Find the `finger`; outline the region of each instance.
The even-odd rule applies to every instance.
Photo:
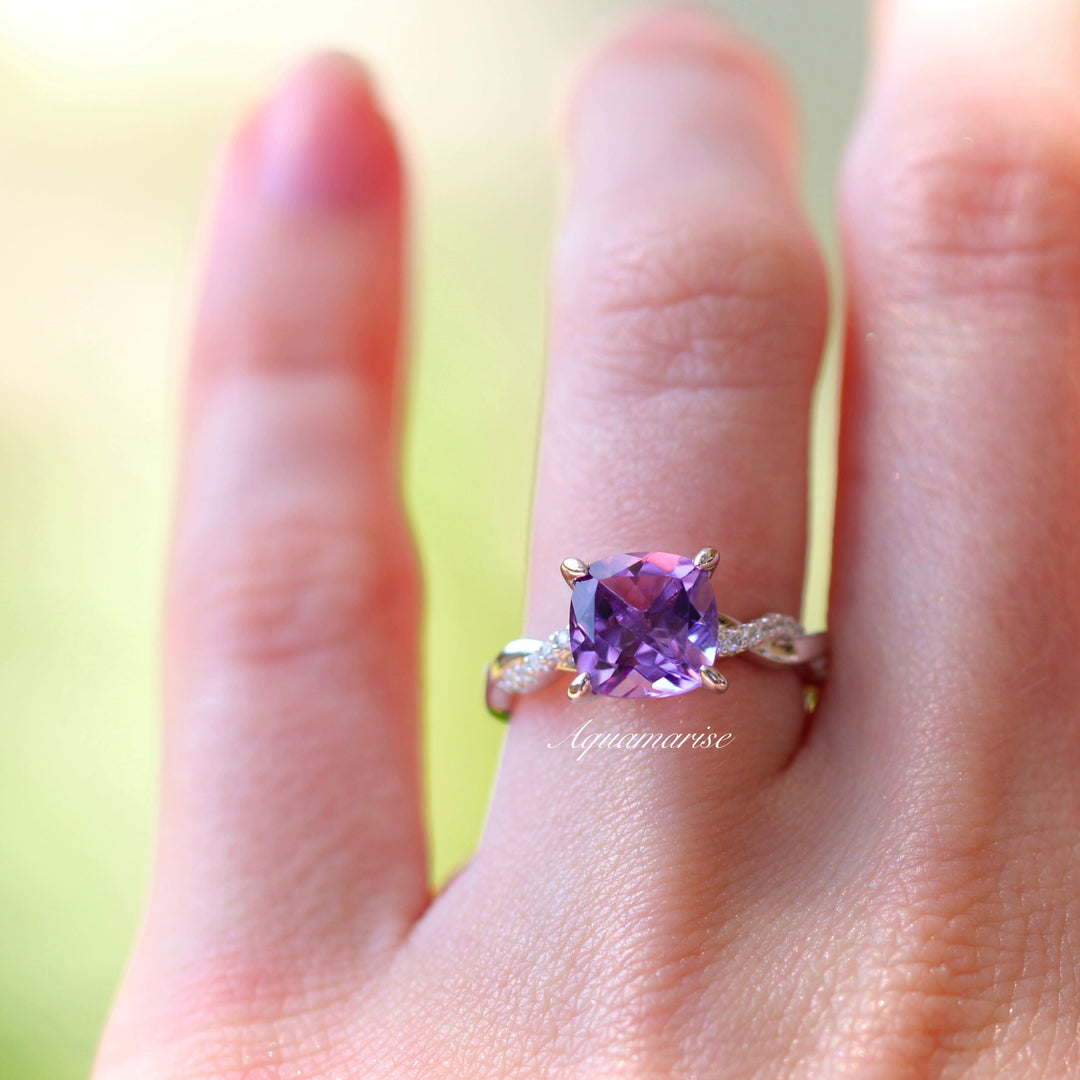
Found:
[[[243,130],[229,156],[197,327],[169,603],[164,793],[158,865],[148,933],[152,949],[212,982],[217,968],[249,970],[270,985],[304,971],[350,971],[399,938],[426,900],[425,867],[417,788],[416,687],[417,572],[397,490],[397,395],[402,253],[402,178],[394,139],[359,68],[341,56],[323,56],[304,66]]]
[[[776,610],[798,611],[804,554],[807,416],[826,315],[822,268],[793,191],[792,119],[783,89],[763,59],[704,15],[679,13],[647,22],[602,53],[579,88],[571,123],[573,190],[554,271],[550,360],[535,504],[528,632],[539,636],[566,625],[570,594],[558,573],[561,559],[649,549],[689,554],[713,543],[723,555],[713,576],[720,608],[741,619]],[[782,881],[780,844],[805,836],[811,801],[780,798],[800,770],[788,768],[803,723],[798,679],[735,659],[725,667],[732,686],[720,699],[701,689],[672,698],[637,701],[592,696],[571,705],[562,685],[517,701],[478,855],[415,929],[402,968],[427,978],[475,981],[489,989],[477,1010],[457,1002],[434,1020],[504,1045],[507,1031],[518,1033],[503,1062],[546,1061],[554,1074],[588,1063],[593,1075],[680,1073],[676,1031],[717,1032],[726,1024],[729,983],[712,969],[722,929],[755,901],[749,882]],[[567,742],[572,730],[588,720],[599,733],[736,735],[724,748],[578,749]],[[438,947],[465,919],[468,959]]]
[[[1072,0],[902,0],[881,9],[873,84],[851,149],[844,189],[851,304],[832,609],[836,671],[829,693],[851,703],[819,730],[845,753],[874,756],[899,777],[898,755],[920,770],[939,764],[955,776],[955,752],[982,754],[993,744],[1001,761],[1025,762],[1033,751],[1076,762],[1066,703],[1076,700],[1080,670],[1071,659],[1080,618],[1080,150],[1080,7]],[[1037,702],[1054,717],[1033,740],[1018,719]]]
[[[741,620],[772,611],[799,612],[804,562],[808,412],[827,313],[822,268],[795,194],[794,127],[784,87],[764,59],[703,14],[678,12],[652,20],[610,48],[583,79],[572,115],[573,188],[554,272],[551,353],[534,518],[529,632],[540,637],[567,623],[569,593],[557,569],[567,555],[589,560],[617,552],[657,550],[691,555],[708,544],[721,551],[713,579],[720,609]],[[791,673],[766,672],[740,659],[726,669],[732,688],[720,699],[701,689],[672,699],[635,702],[595,696],[569,709],[564,687],[520,700],[514,713],[485,845],[514,847],[519,830],[544,819],[552,858],[582,821],[600,821],[613,802],[664,815],[674,833],[780,771],[790,758],[803,720],[799,682]],[[597,753],[578,762],[565,737],[589,717],[601,731],[733,731],[738,747],[721,761],[715,752]],[[706,842],[703,861],[716,854]]]

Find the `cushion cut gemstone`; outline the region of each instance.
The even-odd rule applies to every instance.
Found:
[[[587,672],[592,689],[597,693],[624,698],[666,697],[683,693],[701,686],[700,668],[715,661],[718,635],[717,607],[710,577],[687,557],[661,552],[638,552],[611,556],[591,563],[588,574],[573,584],[570,617],[570,644],[578,672]]]

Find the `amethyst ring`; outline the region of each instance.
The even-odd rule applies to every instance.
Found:
[[[561,574],[572,590],[568,626],[544,639],[518,639],[509,643],[488,667],[486,699],[489,710],[500,719],[508,719],[516,695],[543,690],[565,672],[574,674],[566,692],[575,701],[594,693],[621,698],[653,698],[674,696],[702,687],[717,693],[727,689],[727,678],[715,667],[718,660],[741,654],[761,662],[798,671],[810,686],[821,686],[827,669],[826,633],[807,634],[796,618],[772,613],[743,623],[718,612],[711,576],[720,559],[716,548],[706,547],[692,558],[658,551],[617,554],[587,564],[573,557],[563,561]]]

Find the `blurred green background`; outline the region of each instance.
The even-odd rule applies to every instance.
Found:
[[[441,880],[467,856],[479,832],[503,731],[481,708],[481,674],[490,653],[519,631],[531,472],[542,375],[547,252],[558,199],[557,104],[581,54],[638,6],[606,0],[312,0],[0,0],[0,1080],[61,1080],[84,1076],[137,920],[152,847],[157,763],[157,626],[174,465],[177,406],[202,194],[217,148],[237,113],[309,48],[338,45],[367,57],[403,130],[414,177],[417,267],[414,377],[407,454],[407,489],[428,579],[426,762],[435,877]],[[835,164],[857,95],[864,13],[858,0],[747,0],[721,7],[785,59],[802,96],[806,121],[808,204],[830,252]],[[809,621],[823,621],[834,413],[835,359],[819,398]],[[490,570],[479,587],[473,569],[479,551]]]

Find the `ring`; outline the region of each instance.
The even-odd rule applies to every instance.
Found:
[[[594,693],[627,699],[671,697],[702,687],[714,692],[726,691],[728,681],[715,665],[720,660],[742,654],[761,663],[796,670],[808,685],[810,707],[827,673],[827,637],[824,632],[809,634],[793,616],[770,613],[743,623],[718,612],[711,576],[719,561],[718,549],[705,547],[692,558],[664,552],[636,552],[613,555],[590,563],[571,557],[561,563],[562,576],[572,590],[568,626],[543,639],[517,639],[508,643],[487,668],[486,704],[497,718],[508,719],[516,696],[546,689],[563,673],[575,673],[566,691],[572,701]]]

